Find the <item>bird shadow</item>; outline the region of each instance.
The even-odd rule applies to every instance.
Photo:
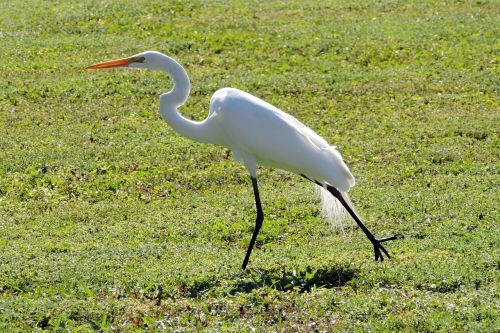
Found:
[[[266,270],[250,269],[222,279],[204,279],[192,282],[183,289],[183,296],[194,298],[202,297],[212,292],[221,291],[225,294],[230,296],[242,293],[249,293],[264,288],[271,288],[282,292],[295,291],[301,293],[310,292],[318,288],[322,288],[329,289],[344,286],[357,275],[357,270],[349,267],[337,266],[329,268],[321,268],[317,269],[309,267],[302,269],[297,269],[279,268]]]

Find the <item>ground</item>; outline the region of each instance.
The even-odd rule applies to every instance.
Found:
[[[498,206],[499,174],[499,71],[498,66],[500,2],[496,1],[191,1],[49,1],[1,1],[0,7],[0,331],[219,331],[421,331],[498,331],[500,326],[500,238]],[[210,94],[225,86],[243,89],[294,115],[339,148],[358,182],[349,194],[368,227],[379,237],[400,233],[406,238],[386,244],[393,260],[375,263],[371,245],[350,219],[342,231],[333,231],[320,216],[319,201],[311,184],[302,178],[279,170],[259,169],[261,195],[266,219],[246,272],[240,268],[253,227],[255,212],[251,183],[244,168],[233,161],[231,152],[225,148],[195,143],[179,136],[158,116],[159,94],[170,89],[172,81],[162,73],[116,70],[93,72],[84,69],[97,62],[131,55],[149,49],[161,51],[177,59],[188,71],[192,84],[191,98],[181,110],[186,117],[199,120],[207,116]]]

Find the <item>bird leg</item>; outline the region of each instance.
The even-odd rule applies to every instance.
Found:
[[[390,259],[390,256],[386,250],[381,244],[383,242],[397,239],[399,235],[377,239],[375,237],[370,231],[362,222],[359,217],[350,204],[345,198],[339,190],[334,187],[327,185],[327,189],[334,197],[338,199],[340,203],[341,203],[365,234],[372,243],[374,247],[375,256],[375,260],[381,259],[379,260],[383,262],[384,258],[382,252]]]
[[[262,210],[257,181],[257,179],[251,176],[255,199],[257,212],[255,227],[245,258],[242,265],[242,269],[245,270],[249,260],[250,255],[252,250],[258,234],[262,225],[264,219],[264,215]]]

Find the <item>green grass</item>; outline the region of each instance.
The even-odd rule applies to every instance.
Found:
[[[164,1],[94,1],[90,2],[2,1],[0,10],[0,331],[175,331],[421,331],[499,331],[500,325],[499,137],[499,70],[498,66],[500,3],[496,1],[300,1],[290,2]],[[245,169],[234,162],[228,149],[195,143],[176,135],[158,114],[158,95],[171,87],[171,80],[161,73],[134,71],[85,71],[86,67],[96,62],[134,54],[151,48],[173,56],[187,68],[192,82],[191,98],[180,111],[194,120],[206,117],[210,95],[219,88],[230,86],[249,91],[299,118],[339,148],[358,181],[350,196],[369,227],[379,236],[401,233],[406,237],[387,246],[394,260],[374,263],[372,246],[350,220],[344,233],[334,233],[319,215],[319,203],[312,186],[298,176],[276,170],[259,169],[261,192],[266,220],[246,273],[240,267],[254,224],[253,192]]]

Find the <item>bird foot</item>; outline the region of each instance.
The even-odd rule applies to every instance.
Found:
[[[376,262],[379,258],[381,262],[382,261],[384,260],[383,254],[385,254],[389,260],[391,258],[389,254],[385,248],[383,247],[381,243],[392,240],[403,238],[403,236],[399,234],[397,234],[390,237],[387,237],[379,239],[375,239],[371,240],[374,247],[375,257]]]

